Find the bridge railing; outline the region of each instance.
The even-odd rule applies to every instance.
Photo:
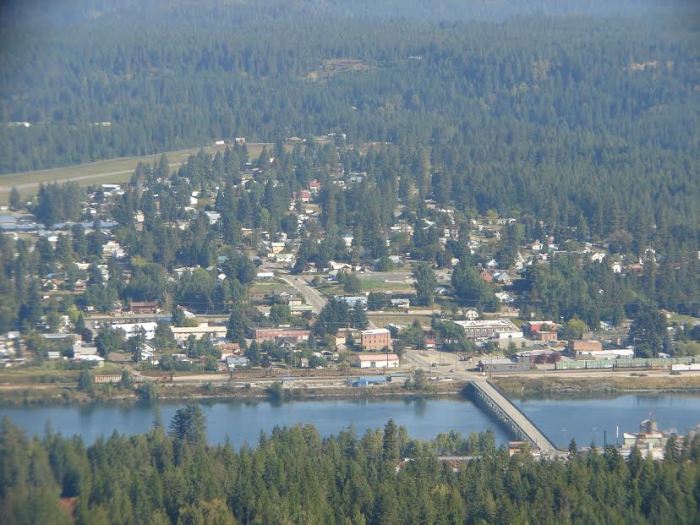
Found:
[[[515,432],[515,437],[518,439],[525,439],[529,441],[534,445],[536,445],[535,441],[532,438],[512,417],[508,415],[505,407],[503,407],[476,382],[472,382],[471,385],[475,392],[477,400],[482,404],[487,400],[490,400],[493,405],[498,408],[498,412],[502,414],[504,418],[507,418],[509,424],[501,422],[510,428],[508,429]],[[491,412],[495,412],[494,408],[490,408]]]
[[[485,381],[495,390],[526,420],[536,429],[539,431],[550,447],[556,450],[560,450],[551,440],[518,406],[514,404],[502,390],[495,384],[489,380]],[[506,414],[506,415],[511,421],[512,425],[518,429],[522,435],[527,437],[529,442],[530,441],[536,445],[535,441],[519,424]],[[476,382],[472,382],[473,387],[481,391],[485,396],[490,397],[484,390],[480,388]],[[496,401],[491,398],[494,402]]]

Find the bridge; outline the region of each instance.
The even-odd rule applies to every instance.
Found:
[[[519,439],[527,442],[544,456],[551,458],[566,456],[566,452],[561,450],[520,410],[509,400],[492,384],[484,378],[474,377],[471,381],[471,385],[476,402],[509,429],[511,433]]]

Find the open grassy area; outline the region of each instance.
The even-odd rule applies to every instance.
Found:
[[[269,294],[280,294],[284,292],[291,293],[291,294],[296,293],[295,289],[287,283],[280,281],[273,281],[271,282],[259,282],[253,284],[250,290],[250,294],[262,293]]]
[[[678,376],[664,375],[652,375],[632,376],[628,374],[620,375],[611,372],[609,376],[583,377],[572,373],[570,377],[546,377],[530,375],[512,376],[494,376],[494,380],[498,386],[508,394],[518,396],[544,396],[548,395],[567,396],[583,395],[593,393],[616,393],[638,391],[660,392],[665,391],[700,390],[700,375],[691,374]],[[648,374],[648,371],[639,371],[643,374]]]
[[[27,198],[34,194],[40,183],[76,181],[82,186],[106,183],[116,183],[128,181],[139,162],[150,163],[157,162],[161,154],[121,158],[37,171],[0,175],[0,204],[6,204],[12,187],[16,186],[22,197]],[[201,148],[191,148],[182,150],[166,152],[171,168],[177,168],[191,155],[196,154]],[[257,158],[266,144],[258,143],[247,144],[250,158]],[[210,153],[225,149],[223,146],[209,146],[202,149]]]
[[[335,283],[323,283],[315,288],[322,294],[329,297],[337,295],[345,295],[345,293],[342,285]]]
[[[414,292],[414,288],[411,283],[395,282],[387,282],[383,279],[373,278],[361,279],[361,290],[364,292],[395,292],[399,293]]]
[[[0,384],[7,386],[20,384],[68,384],[72,385],[76,384],[80,370],[67,368],[67,361],[46,361],[38,365],[21,366],[3,369],[0,372]],[[97,375],[121,373],[123,366],[111,363],[106,363],[103,367],[91,369],[92,373]]]

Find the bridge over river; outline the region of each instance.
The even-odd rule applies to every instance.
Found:
[[[566,456],[566,452],[561,450],[517,407],[490,382],[486,378],[478,377],[471,377],[471,386],[475,400],[477,404],[501,421],[511,432],[521,440],[529,442],[532,447],[539,450],[543,457],[553,458]]]

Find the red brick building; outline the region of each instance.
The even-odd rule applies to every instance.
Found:
[[[361,332],[361,346],[363,350],[380,350],[391,345],[391,338],[389,330],[385,329],[376,329],[372,330],[365,330]]]

